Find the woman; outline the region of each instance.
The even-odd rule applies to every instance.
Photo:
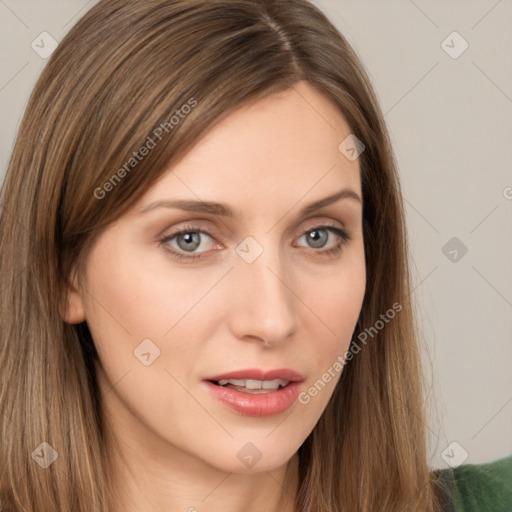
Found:
[[[2,192],[0,234],[2,295],[0,368],[5,382],[0,395],[2,412],[0,492],[2,511],[64,511],[259,510],[301,511],[440,510],[460,505],[456,472],[431,472],[427,462],[421,375],[410,293],[403,205],[393,157],[382,115],[364,68],[346,41],[320,11],[304,0],[202,2],[107,0],[95,5],[60,43],[36,85],[21,126]]]

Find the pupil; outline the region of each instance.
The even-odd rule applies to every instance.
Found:
[[[325,246],[326,236],[326,231],[324,230],[314,230],[310,232],[310,236],[313,240],[313,247],[317,248],[319,247],[323,247],[324,244]]]
[[[199,245],[200,242],[198,233],[193,232],[189,232],[182,235],[184,240],[188,245],[184,246],[186,247],[181,247],[181,244],[179,244],[180,238],[178,238],[178,243],[182,249],[187,250],[192,250],[196,249]],[[189,244],[192,243],[192,245]]]

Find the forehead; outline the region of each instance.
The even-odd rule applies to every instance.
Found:
[[[206,200],[228,202],[240,210],[260,207],[262,199],[294,204],[306,194],[311,201],[318,197],[330,195],[345,187],[349,187],[361,196],[359,166],[358,160],[350,161],[340,152],[339,145],[351,132],[348,123],[333,103],[306,83],[299,83],[292,88],[240,108],[212,128],[177,165],[171,166],[141,200],[139,206],[168,197],[178,197],[193,200]]]

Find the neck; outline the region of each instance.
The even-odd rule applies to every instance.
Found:
[[[178,464],[170,460],[146,459],[140,451],[131,449],[129,454],[126,446],[119,443],[116,456],[112,450],[109,458],[115,498],[115,512],[166,512],[170,510],[178,510],[189,512],[238,512],[242,510],[246,512],[294,512],[294,501],[298,488],[298,454],[294,455],[286,464],[273,470],[254,473],[228,473],[201,462],[190,460],[183,454],[176,453]]]

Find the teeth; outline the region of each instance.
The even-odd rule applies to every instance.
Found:
[[[225,386],[229,384],[240,387],[244,387],[247,389],[255,390],[262,389],[272,389],[276,390],[287,385],[289,381],[278,379],[266,381],[245,379],[246,380],[238,379],[224,379],[217,382],[221,386]]]

